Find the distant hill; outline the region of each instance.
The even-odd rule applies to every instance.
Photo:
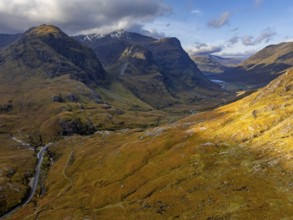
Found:
[[[275,78],[285,72],[292,67],[293,61],[293,42],[288,42],[275,45],[271,45],[266,47],[237,66],[237,67],[226,70],[223,74],[218,75],[214,75],[214,78],[217,79],[232,83],[234,83],[256,87],[264,85],[268,83]]]
[[[211,74],[218,74],[222,73],[226,71],[230,68],[234,67],[240,64],[244,59],[237,58],[233,58],[223,57],[212,55],[192,55],[191,57],[192,59],[196,64],[202,73],[203,73],[207,76],[209,76]]]
[[[245,60],[247,59],[242,57],[241,58],[233,57],[224,57],[212,55],[209,55],[213,60],[217,62],[226,67],[234,67],[238,65]]]
[[[6,46],[7,46],[18,39],[19,38],[21,37],[21,34],[0,34],[0,49]]]
[[[210,74],[223,73],[227,68],[227,67],[222,65],[222,64],[217,61],[210,55],[202,56],[195,55],[191,56],[192,59],[201,71],[202,73],[208,75],[206,74]]]

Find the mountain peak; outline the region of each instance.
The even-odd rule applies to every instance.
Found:
[[[122,39],[130,39],[130,33],[124,30],[124,29],[121,29],[117,30],[109,34],[111,37],[111,38]]]
[[[160,43],[169,44],[173,45],[177,47],[181,47],[181,44],[179,40],[175,37],[170,37],[166,38],[162,38],[154,42],[156,43]]]
[[[57,27],[56,26],[43,24],[44,25],[37,26],[39,27],[34,27],[27,30],[24,34],[25,36],[34,37],[42,37],[50,35],[51,36],[55,36],[53,37],[58,38],[62,37],[67,36],[66,34]]]

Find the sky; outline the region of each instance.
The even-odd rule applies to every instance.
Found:
[[[17,33],[22,32],[31,27],[43,24],[54,24],[70,35],[93,33],[104,34],[120,29],[141,33],[157,38],[166,37],[177,37],[186,51],[190,54],[211,54],[224,56],[237,57],[249,56],[268,45],[288,41],[293,41],[293,0],[0,0],[0,33]]]

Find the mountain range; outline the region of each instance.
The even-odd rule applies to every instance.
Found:
[[[175,39],[167,39],[166,42],[155,41],[147,46],[153,47],[153,52],[140,45],[128,44],[122,48],[117,60],[110,65],[103,64],[92,50],[67,35],[58,28],[51,25],[42,25],[30,29],[22,34],[13,37],[5,35],[1,35],[2,46],[0,54],[0,139],[4,145],[1,150],[0,162],[1,166],[1,188],[4,192],[0,198],[0,212],[4,213],[23,199],[29,189],[28,180],[33,174],[35,159],[33,152],[27,150],[28,146],[36,151],[37,147],[66,136],[77,134],[82,135],[90,135],[102,130],[137,129],[143,129],[173,120],[188,112],[211,107],[219,104],[228,99],[227,93],[206,79],[196,67],[181,47],[179,41]],[[175,81],[174,76],[181,73],[173,72],[166,67],[162,70],[163,65],[170,65],[157,51],[161,44],[168,50],[174,50],[180,61],[185,62],[190,66],[185,68],[179,82]],[[154,59],[160,59],[161,67]],[[137,37],[136,42],[140,41],[142,37]],[[108,49],[109,56],[114,52]],[[176,113],[169,114],[168,110]],[[169,108],[163,111],[162,107]]]
[[[203,63],[210,62],[211,71],[218,69],[219,73],[209,74],[209,78],[214,78],[248,88],[268,84],[252,94],[238,97],[208,80],[185,51],[177,38],[167,38],[157,39],[121,30],[104,35],[95,34],[70,37],[57,27],[50,25],[40,25],[17,35],[0,35],[0,140],[2,144],[0,151],[0,215],[15,210],[8,217],[12,219],[37,218],[42,219],[177,219],[289,219],[292,215],[292,160],[293,156],[292,127],[293,99],[292,42],[269,46],[235,67],[227,64],[233,61],[211,56],[203,58]],[[52,143],[43,159],[38,187],[32,201],[14,210],[27,197],[39,153],[48,142]]]
[[[209,97],[218,96],[222,93],[220,87],[206,79],[188,55],[183,49],[178,39],[174,38],[170,38],[156,39],[135,33],[128,32],[120,30],[104,36],[98,35],[82,35],[73,37],[83,44],[93,49],[97,56],[107,71],[112,73],[112,77],[119,81],[144,101],[153,106],[161,108],[180,102],[199,102]],[[145,97],[151,93],[160,94],[157,99],[153,96]]]

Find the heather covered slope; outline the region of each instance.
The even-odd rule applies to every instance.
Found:
[[[281,74],[285,72],[292,67],[293,61],[293,42],[287,42],[275,45],[271,45],[266,47],[249,58],[236,67],[228,70],[220,75],[215,75],[214,78],[217,79],[222,80],[233,83],[242,84],[243,86],[247,85],[256,86],[261,86],[266,84]]]
[[[75,136],[58,142],[50,149],[55,155],[55,163],[50,169],[46,183],[47,194],[36,200],[36,205],[32,204],[16,213],[11,219],[27,218],[51,218],[62,219],[66,218],[123,219],[232,219],[290,219],[293,215],[293,190],[292,185],[293,159],[293,128],[293,102],[293,71],[290,71],[279,77],[263,89],[242,100],[214,110],[197,114],[175,123],[140,132],[133,130],[123,130],[115,132],[101,132],[89,137]]]

